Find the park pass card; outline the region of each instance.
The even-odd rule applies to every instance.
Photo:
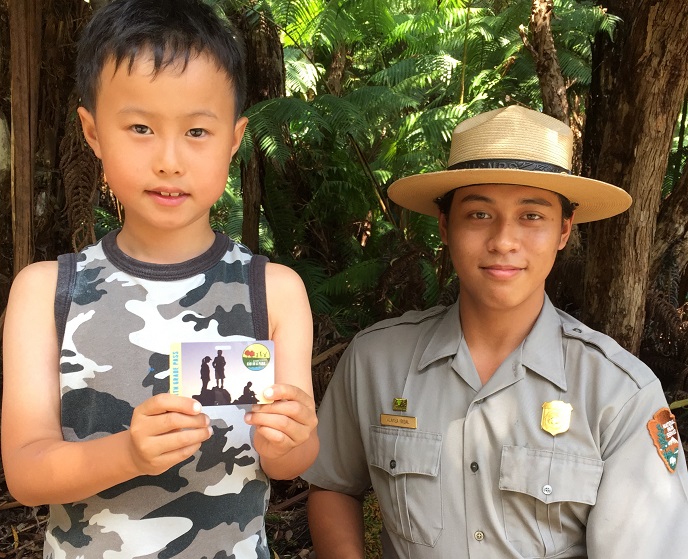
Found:
[[[274,384],[274,344],[271,340],[248,341],[198,342],[172,343],[170,354],[170,393],[190,397],[197,400],[204,406],[235,405],[261,403],[271,403],[263,397],[263,391]]]

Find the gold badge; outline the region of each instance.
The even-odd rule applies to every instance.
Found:
[[[545,402],[542,406],[542,410],[541,428],[547,432],[554,436],[569,430],[571,414],[573,408],[570,404],[562,401]]]
[[[393,401],[393,411],[403,411],[403,412],[407,411],[407,399],[403,398],[394,398]]]

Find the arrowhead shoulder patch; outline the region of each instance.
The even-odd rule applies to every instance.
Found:
[[[659,455],[671,474],[676,470],[680,446],[675,416],[671,413],[670,409],[665,407],[656,412],[648,423],[647,426],[651,437]]]

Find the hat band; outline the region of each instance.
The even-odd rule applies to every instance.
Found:
[[[571,171],[560,166],[544,162],[536,161],[513,159],[480,159],[478,160],[472,160],[456,163],[448,167],[448,170],[477,169],[505,169],[516,170],[545,172],[561,174],[562,173],[571,174]]]

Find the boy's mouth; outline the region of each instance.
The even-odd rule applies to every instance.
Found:
[[[182,191],[176,190],[148,190],[148,195],[151,196],[164,206],[176,206],[182,203],[188,196],[188,194]]]

